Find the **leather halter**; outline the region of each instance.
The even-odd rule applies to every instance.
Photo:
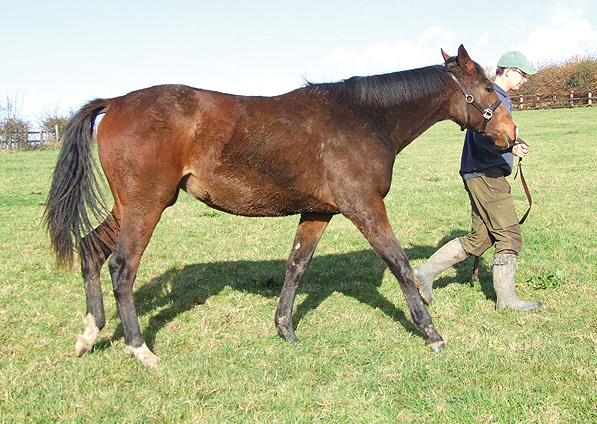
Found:
[[[461,130],[470,128],[470,105],[474,106],[482,114],[484,119],[485,119],[483,127],[480,132],[484,132],[486,126],[489,121],[493,116],[493,114],[497,108],[502,102],[499,97],[490,107],[485,109],[475,100],[473,95],[469,94],[464,86],[460,82],[452,72],[449,72],[449,74],[456,83],[464,95],[467,103],[467,121],[466,125],[461,126]]]

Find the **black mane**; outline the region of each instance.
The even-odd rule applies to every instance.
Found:
[[[445,66],[436,65],[405,71],[362,77],[354,77],[334,83],[307,83],[307,88],[316,93],[326,93],[339,100],[348,102],[361,104],[365,106],[385,107],[436,93],[442,88],[449,77]]]

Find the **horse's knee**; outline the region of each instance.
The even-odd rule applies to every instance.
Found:
[[[127,276],[129,272],[126,258],[121,254],[115,251],[110,258],[108,264],[112,280],[114,293],[117,298],[121,295],[129,291],[132,287],[132,282]]]
[[[111,256],[108,262],[108,266],[111,274],[113,277],[121,272],[122,268],[125,266],[126,262],[124,255],[117,251],[115,251]]]

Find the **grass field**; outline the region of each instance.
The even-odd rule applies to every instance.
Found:
[[[79,270],[70,274],[57,270],[40,220],[57,151],[0,153],[0,422],[67,422],[144,423],[152,422],[258,423],[516,423],[597,423],[597,235],[595,229],[597,197],[597,108],[587,109],[514,112],[523,139],[531,143],[531,153],[522,163],[535,203],[523,230],[525,245],[519,258],[518,295],[525,300],[542,300],[542,311],[528,314],[494,310],[495,295],[491,285],[490,250],[482,257],[480,282],[471,283],[471,259],[443,273],[435,285],[436,302],[428,308],[448,347],[438,355],[431,352],[414,326],[398,284],[353,225],[340,215],[332,219],[300,288],[294,316],[300,344],[288,344],[278,337],[272,321],[280,288],[267,280],[281,282],[298,219],[238,218],[214,211],[184,195],[165,213],[144,256],[137,278],[135,300],[147,344],[163,360],[157,369],[146,369],[126,353],[107,269],[102,276],[108,322],[92,352],[79,359],[74,355],[74,338],[82,329],[85,299]],[[457,172],[463,135],[454,123],[446,122],[433,127],[398,156],[392,189],[387,198],[390,219],[413,264],[421,263],[447,240],[466,233],[470,225],[468,200]],[[522,212],[527,204],[519,182],[510,179],[517,207]]]

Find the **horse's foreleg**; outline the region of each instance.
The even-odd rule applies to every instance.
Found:
[[[135,308],[133,296],[133,286],[142,255],[148,244],[156,224],[159,220],[159,215],[152,218],[152,214],[141,214],[141,208],[135,211],[144,216],[124,216],[121,224],[119,238],[109,262],[109,266],[118,310],[120,316],[127,350],[139,360],[144,366],[156,366],[160,359],[152,353],[144,342]]]
[[[87,309],[84,321],[84,333],[76,336],[75,349],[77,355],[81,356],[92,349],[100,331],[106,323],[103,301],[100,275],[102,266],[113,251],[118,233],[118,226],[112,214],[106,220],[91,233],[82,239],[80,246],[80,259],[86,297]]]
[[[434,351],[438,352],[445,347],[443,340],[433,325],[431,317],[426,308],[414,282],[413,272],[406,254],[394,234],[385,211],[382,200],[378,210],[366,216],[359,216],[350,218],[362,232],[378,255],[387,263],[391,271],[397,279],[404,294],[414,323],[424,335],[426,344]]]
[[[327,214],[312,214],[302,214],[292,249],[287,264],[284,284],[281,293],[279,302],[275,316],[275,324],[280,335],[288,342],[299,342],[295,334],[292,323],[292,311],[298,286],[311,260],[316,247],[332,216]]]

